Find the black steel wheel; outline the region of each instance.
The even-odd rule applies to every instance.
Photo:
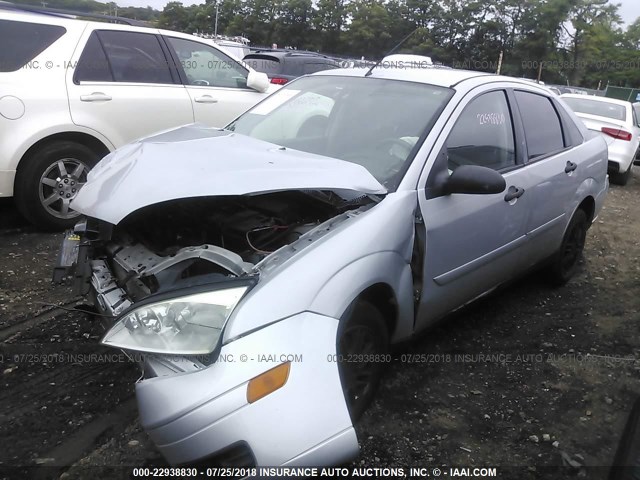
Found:
[[[389,336],[383,316],[377,308],[367,301],[357,300],[347,312],[346,317],[342,319],[338,334],[337,348],[339,369],[344,393],[352,420],[357,421],[362,415],[373,399],[378,386],[385,363],[383,359],[389,349]]]
[[[575,273],[584,249],[586,234],[589,226],[587,216],[584,210],[578,209],[574,214],[568,226],[560,248],[553,258],[549,269],[550,279],[554,284],[560,286],[568,282]]]

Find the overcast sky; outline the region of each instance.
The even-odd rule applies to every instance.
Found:
[[[621,17],[626,24],[630,24],[634,22],[640,15],[640,0],[617,0],[621,5],[620,9],[619,9]]]
[[[624,23],[629,24],[636,20],[640,15],[640,0],[612,0],[611,3],[620,3],[621,5],[619,11]],[[116,0],[117,4],[123,6],[138,6],[143,7],[150,6],[159,10],[162,10],[167,2],[167,0]],[[188,5],[204,3],[204,0],[182,0],[183,5]]]

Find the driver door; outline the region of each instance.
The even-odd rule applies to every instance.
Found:
[[[213,127],[223,127],[261,100],[265,95],[247,87],[248,70],[218,49],[208,44],[192,40],[170,36],[165,36],[168,46],[179,62],[184,75],[184,83],[192,102],[195,121]]]
[[[453,125],[428,176],[426,191],[419,191],[419,205],[424,224],[423,230],[419,224],[417,239],[424,250],[423,285],[418,311],[416,328],[421,329],[451,311],[465,304],[510,278],[523,262],[519,257],[525,238],[529,200],[526,194],[511,199],[510,191],[520,187],[525,173],[519,158],[513,119],[506,91],[494,90],[476,96],[464,106],[459,106]],[[445,181],[452,172],[461,165],[477,165],[491,168],[501,173],[506,181],[506,190],[497,194],[443,194],[431,186]]]

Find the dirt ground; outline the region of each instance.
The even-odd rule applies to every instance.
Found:
[[[497,467],[498,478],[605,478],[631,406],[640,393],[639,279],[640,275],[640,171],[625,188],[612,186],[603,211],[589,233],[584,260],[578,275],[565,287],[552,290],[539,275],[531,275],[455,314],[437,328],[395,351],[396,361],[386,370],[377,399],[356,428],[362,452],[351,466],[384,467],[441,467],[446,473],[450,467]],[[132,470],[116,467],[165,465],[161,457],[137,423],[133,385],[140,372],[123,354],[96,345],[104,329],[86,314],[65,310],[81,303],[69,290],[49,283],[62,235],[38,233],[18,216],[11,201],[1,201],[0,210],[0,478],[129,478]]]

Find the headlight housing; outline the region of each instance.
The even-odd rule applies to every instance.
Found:
[[[120,316],[113,327],[104,336],[101,343],[108,346],[141,352],[158,353],[170,355],[207,355],[215,349],[226,321],[240,300],[250,287],[246,285],[189,294],[148,303],[136,307]]]

